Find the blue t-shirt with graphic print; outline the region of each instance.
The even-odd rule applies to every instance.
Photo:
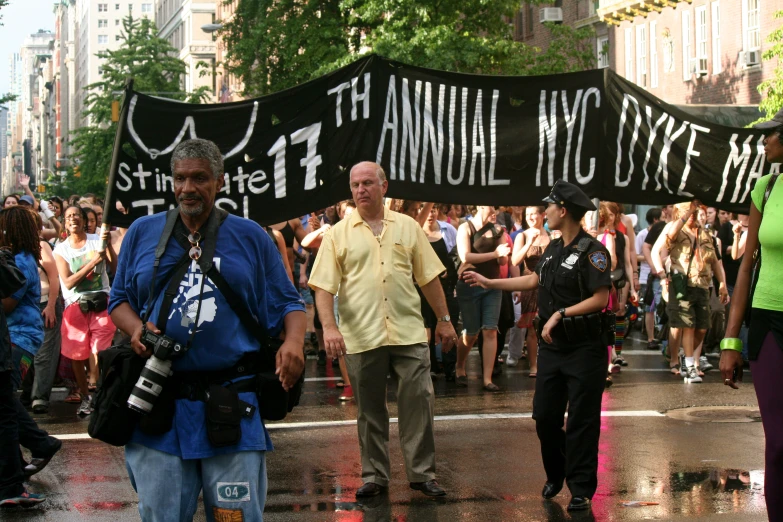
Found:
[[[33,355],[37,353],[44,339],[44,323],[39,306],[41,289],[37,263],[33,255],[26,252],[20,252],[15,255],[15,263],[25,276],[26,283],[10,297],[17,301],[16,308],[6,317],[12,343]]]
[[[292,311],[304,311],[304,304],[287,275],[279,251],[261,227],[252,221],[229,215],[220,227],[213,259],[216,267],[270,336],[278,336],[284,325],[284,317]],[[183,278],[166,323],[165,334],[184,345],[188,342],[194,327],[196,331],[190,351],[171,365],[174,371],[214,371],[233,367],[245,353],[259,350],[259,343],[242,324],[214,283],[208,277],[204,282],[201,309],[198,313],[198,301],[203,277],[199,266],[193,261]],[[242,418],[242,437],[238,445],[220,448],[211,447],[206,434],[204,402],[177,399],[172,430],[161,436],[150,436],[137,429],[130,441],[187,459],[198,459],[239,451],[272,450],[271,440],[257,411],[252,418]],[[137,219],[125,235],[110,299],[110,312],[120,304],[126,301],[141,318],[148,299],[156,247],[165,225],[166,212]],[[150,321],[155,324],[171,271],[186,251],[173,236],[169,241],[158,270],[156,290]],[[255,392],[239,393],[240,399],[257,407],[258,401]]]

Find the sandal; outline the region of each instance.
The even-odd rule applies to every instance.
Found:
[[[468,380],[467,375],[459,376],[458,374],[455,379],[455,382],[458,387],[467,387],[468,385]]]
[[[338,388],[344,388],[345,386],[345,385],[344,381],[340,380],[336,382],[335,386]]]
[[[78,391],[72,391],[64,400],[64,402],[69,403],[80,404],[81,402],[81,396]]]
[[[91,392],[95,392],[97,389],[97,383],[89,383],[88,386],[88,391]]]
[[[605,385],[605,389],[606,389],[610,388],[613,384],[613,380],[612,379],[611,374],[608,374],[606,378]]]
[[[670,371],[672,375],[679,376],[680,374],[680,372],[679,365],[675,366],[670,366]]]
[[[536,378],[537,376],[537,372],[533,371],[531,371],[528,376],[530,378]]]

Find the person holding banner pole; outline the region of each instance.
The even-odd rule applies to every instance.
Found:
[[[780,377],[783,373],[783,288],[778,282],[780,270],[783,265],[783,231],[780,226],[783,216],[783,191],[777,186],[780,182],[776,173],[760,178],[753,189],[745,248],[751,255],[745,255],[739,268],[725,335],[720,345],[721,351],[720,370],[726,386],[737,389],[743,373],[742,341],[738,337],[746,315],[747,306],[751,308],[748,342],[748,353],[765,435],[765,499],[769,520],[775,522],[783,520],[783,410],[783,388],[780,384]],[[764,132],[764,149],[768,163],[783,163],[783,109],[772,120],[754,126]],[[757,273],[752,274],[757,251],[763,261]]]

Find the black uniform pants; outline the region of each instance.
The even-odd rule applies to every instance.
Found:
[[[598,447],[600,431],[601,404],[607,371],[607,350],[605,345],[598,343],[569,351],[559,351],[542,344],[538,356],[538,372],[534,399],[533,416],[536,422],[536,430],[540,441],[543,462],[548,482],[558,484],[565,480],[573,496],[585,496],[592,499],[597,487]],[[566,407],[568,411],[568,420],[565,432],[563,428]]]

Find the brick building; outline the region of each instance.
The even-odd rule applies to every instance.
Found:
[[[594,43],[598,66],[610,68],[668,103],[679,105],[758,105],[761,98],[757,88],[761,82],[773,76],[777,61],[765,61],[761,56],[770,46],[767,37],[783,23],[773,17],[774,13],[783,9],[783,0],[562,0],[550,5],[523,5],[515,20],[515,36],[518,40],[546,49],[551,33],[541,22],[542,17],[553,19],[561,18],[563,23],[578,27],[589,25],[595,29]]]

